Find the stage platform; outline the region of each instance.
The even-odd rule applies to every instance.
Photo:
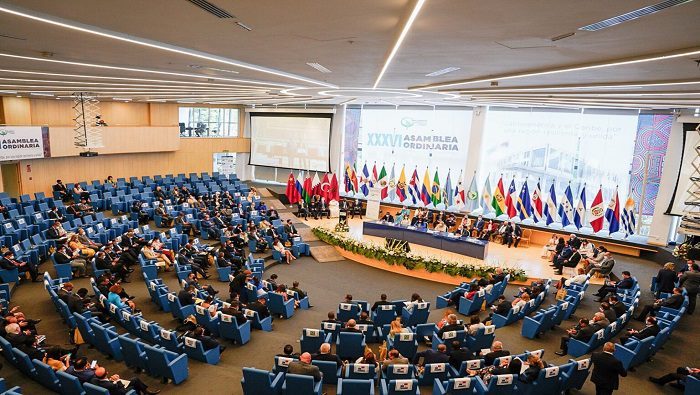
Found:
[[[548,261],[541,257],[542,245],[532,243],[528,245],[522,245],[517,248],[511,248],[491,241],[488,245],[488,253],[485,259],[479,259],[414,243],[410,244],[411,252],[426,257],[434,257],[446,261],[462,262],[471,265],[484,265],[520,268],[524,270],[530,279],[552,278],[557,280],[562,277],[554,274],[554,268],[550,267]],[[355,239],[383,246],[385,242],[384,238],[363,234],[363,225],[370,220],[361,220],[356,218],[348,220],[350,230],[347,235]],[[338,222],[337,218],[325,219],[300,221],[311,227],[321,227],[332,230]],[[379,265],[371,264],[371,266],[396,272],[397,267],[384,264]],[[364,264],[368,263],[351,254],[341,253],[347,258]],[[592,284],[602,284],[604,279],[592,279]]]

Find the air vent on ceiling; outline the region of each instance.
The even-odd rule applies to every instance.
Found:
[[[578,30],[591,31],[596,31],[604,29],[648,15],[661,11],[665,9],[684,4],[694,0],[668,0],[649,6],[645,7],[623,14],[601,21],[585,26],[579,28]]]
[[[331,70],[330,70],[324,66],[316,62],[308,62],[306,64],[322,73],[331,73]]]
[[[233,15],[213,4],[206,0],[186,0],[207,12],[219,18],[236,18]]]
[[[10,39],[26,41],[26,38],[23,38],[10,35],[0,33],[0,37],[4,38],[8,38]]]

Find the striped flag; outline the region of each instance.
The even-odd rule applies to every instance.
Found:
[[[407,188],[405,170],[405,166],[406,165],[402,166],[401,172],[397,183],[396,188],[395,194],[398,196],[400,202],[404,202],[404,199],[405,201],[407,197],[406,186]]]
[[[431,203],[430,188],[430,178],[428,169],[426,166],[426,171],[425,171],[423,179],[423,183],[421,187],[421,191],[420,195],[421,201],[422,201],[424,206],[426,206]]]
[[[421,200],[421,196],[420,189],[418,184],[419,180],[418,176],[417,169],[414,169],[414,171],[409,182],[408,190],[410,197],[411,195],[412,204],[416,205]]]
[[[391,172],[389,177],[388,188],[388,194],[389,200],[390,202],[395,200],[396,196],[396,185],[395,170],[395,166],[396,165],[392,164]]]
[[[531,217],[533,212],[531,202],[527,181],[526,179],[521,188],[519,196],[518,196],[516,205],[519,212],[519,216],[522,221]]]
[[[550,190],[547,202],[544,208],[544,214],[546,225],[549,225],[557,220],[557,197],[556,199],[554,181],[550,187]]]
[[[460,210],[465,207],[465,193],[463,185],[463,176],[461,171],[458,180],[457,185],[454,191],[454,205]]]
[[[586,204],[585,183],[581,192],[580,197],[574,213],[574,223],[577,228],[578,229],[582,228],[585,222],[586,212]]]
[[[437,168],[434,174],[433,182],[431,190],[431,199],[433,206],[437,206],[437,204],[441,203],[441,193],[439,175]]]
[[[315,195],[320,194],[321,179],[319,177],[317,172],[316,171],[312,180],[311,189],[311,196]]]
[[[568,185],[565,191],[564,196],[560,204],[559,208],[558,213],[561,219],[562,226],[564,227],[569,225],[573,223],[573,214],[574,210],[573,205],[573,197],[570,185]]]
[[[373,165],[372,173],[372,177],[370,180],[370,187],[374,187],[378,180],[378,175],[376,165],[376,161]]]
[[[614,233],[620,230],[620,212],[619,205],[618,192],[617,187],[613,196],[612,196],[605,213],[605,217],[609,224],[609,230],[608,228],[610,234]]]
[[[302,196],[303,188],[302,182],[303,172],[299,170],[298,176],[296,179],[295,183],[295,187],[297,191],[299,198],[297,201],[301,200]],[[346,177],[346,192],[348,192],[348,183],[349,179],[350,178]]]
[[[381,196],[380,199],[385,199],[388,195],[388,175],[387,173],[384,165],[382,165],[382,167],[375,185],[381,188],[380,192]]]
[[[363,195],[367,196],[369,192],[370,176],[369,171],[367,167],[367,164],[365,163],[362,170],[359,181],[360,185],[360,189],[363,194]]]
[[[513,178],[509,187],[505,202],[506,208],[506,213],[510,219],[517,215],[516,203],[517,199],[515,183]]]
[[[636,223],[634,212],[634,207],[635,203],[632,197],[628,195],[628,198],[623,209],[621,216],[622,228],[625,233],[625,238],[635,233]]]
[[[604,218],[605,210],[603,202],[602,191],[601,187],[599,190],[594,199],[592,203],[591,210],[591,218],[590,223],[592,228],[594,232],[599,232],[603,228],[604,222]]]
[[[485,214],[491,211],[492,198],[491,191],[490,181],[489,176],[487,176],[486,181],[484,187],[482,191],[483,213]]]
[[[537,184],[532,196],[532,214],[534,217],[535,222],[540,222],[543,218],[543,202],[541,196],[540,182],[538,180]]]
[[[502,177],[500,177],[496,188],[493,193],[493,197],[491,203],[491,205],[494,209],[496,216],[499,216],[506,212],[506,211],[503,182]]]
[[[454,204],[453,195],[452,185],[451,182],[450,172],[448,169],[448,173],[445,186],[443,190],[443,194],[444,194],[443,200],[445,205],[445,207],[450,207]]]

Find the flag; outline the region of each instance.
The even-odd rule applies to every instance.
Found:
[[[605,211],[603,201],[602,193],[602,189],[600,188],[594,199],[591,208],[591,218],[590,223],[592,227],[594,232],[598,232],[603,228],[604,222],[604,217]]]
[[[396,186],[396,192],[395,192],[398,197],[399,201],[402,202],[407,199],[406,186],[405,165],[402,167],[398,182]]]
[[[440,182],[439,177],[438,170],[436,169],[433,180],[433,182],[431,190],[431,200],[433,204],[433,206],[437,206],[437,204],[441,203],[441,197]]]
[[[544,207],[544,216],[546,221],[546,225],[550,225],[552,223],[556,221],[557,217],[556,209],[557,203],[557,198],[556,198],[554,182],[553,182],[550,188],[549,196],[546,204]]]
[[[346,192],[354,192],[352,193],[358,192],[358,184],[356,174],[353,167],[352,168],[349,163],[346,166],[346,175],[345,179],[346,181],[345,186]]]
[[[324,198],[326,202],[330,201],[331,200],[330,189],[330,180],[328,174],[329,173],[325,173],[322,181],[319,188],[320,192],[320,196]]]
[[[307,204],[309,204],[311,200],[312,194],[312,181],[311,176],[307,174],[303,184],[303,189],[301,195],[302,199],[304,199]]]
[[[494,209],[497,217],[506,212],[506,211],[503,182],[502,177],[500,177],[496,188],[493,193],[493,197],[491,203],[491,205]]]
[[[527,219],[531,217],[533,212],[531,202],[528,185],[526,180],[521,188],[520,194],[517,199],[516,207],[519,212],[519,216],[521,220]]]
[[[573,214],[574,210],[573,205],[573,198],[570,185],[568,185],[565,191],[563,199],[560,203],[558,213],[561,219],[562,226],[564,227],[573,223]]]
[[[369,191],[370,175],[367,166],[366,162],[363,167],[362,172],[360,178],[360,189],[364,196],[368,196]]]
[[[541,197],[541,192],[539,180],[538,180],[537,184],[532,196],[532,214],[534,217],[535,222],[540,222],[543,217],[543,203]]]
[[[370,180],[370,187],[372,187],[376,185],[378,179],[378,175],[376,165],[376,161],[373,166],[372,173],[372,177]]]
[[[450,172],[448,169],[448,173],[446,181],[445,187],[443,190],[444,197],[443,201],[444,201],[446,207],[450,207],[454,204],[453,195],[452,185],[451,182]]]
[[[630,235],[634,234],[636,223],[634,212],[634,201],[632,197],[628,195],[628,198],[623,209],[621,217],[622,226],[626,238]]]
[[[580,195],[579,201],[576,207],[574,214],[574,223],[578,230],[581,228],[585,222],[586,212],[586,202],[585,187],[585,183]]]
[[[389,178],[389,186],[388,191],[389,201],[391,202],[395,200],[396,196],[396,187],[395,170],[395,166],[396,165],[392,164],[391,172]]]
[[[490,183],[489,176],[487,176],[485,184],[483,189],[482,192],[483,212],[484,214],[490,211],[491,206],[492,202],[491,188]],[[471,191],[471,186],[470,189]]]
[[[421,195],[420,188],[418,184],[419,180],[418,176],[417,169],[414,169],[414,171],[409,182],[408,191],[410,195],[412,200],[412,204],[417,204],[421,199]]]
[[[296,188],[296,182],[294,176],[292,172],[290,172],[287,185],[286,191],[286,195],[288,200],[290,204],[296,204],[300,199],[300,195]]]
[[[375,186],[377,186],[382,189],[380,191],[381,195],[380,199],[385,199],[388,195],[388,178],[386,170],[383,164],[376,183]]]
[[[335,173],[333,173],[330,184],[329,199],[330,200],[340,201],[340,196],[339,192],[338,181],[337,177]]]
[[[506,206],[506,213],[510,219],[517,215],[516,204],[517,199],[516,192],[516,187],[513,178],[509,187],[508,193],[506,196],[505,204]]]
[[[426,166],[426,170],[424,175],[423,182],[420,195],[421,201],[423,202],[424,206],[426,206],[431,202],[430,191],[430,181],[428,168]]]
[[[311,196],[315,195],[320,194],[320,191],[321,181],[319,177],[317,172],[316,171],[312,180],[311,194]]]
[[[295,182],[295,187],[297,191],[299,198],[297,201],[297,202],[302,199],[301,198],[303,190],[302,179],[303,181],[303,172],[299,170],[299,174]]]
[[[454,205],[458,208],[456,209],[461,209],[465,207],[465,202],[466,196],[465,191],[463,185],[463,176],[461,171],[459,176],[457,184],[454,191]]]
[[[474,174],[468,190],[465,195],[463,187],[461,187],[461,175],[460,178],[460,186],[461,192],[460,194],[462,199],[466,198],[465,203],[466,210],[470,212],[475,210],[480,207],[478,190],[476,178],[476,174]]]
[[[609,224],[609,233],[611,234],[617,232],[620,228],[620,214],[618,198],[618,192],[617,187],[613,196],[612,196],[605,213],[605,217]]]

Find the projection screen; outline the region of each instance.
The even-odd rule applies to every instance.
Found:
[[[249,164],[253,165],[326,172],[330,171],[330,146],[332,114],[320,113],[270,113],[260,112],[250,114],[251,122],[251,151]]]

